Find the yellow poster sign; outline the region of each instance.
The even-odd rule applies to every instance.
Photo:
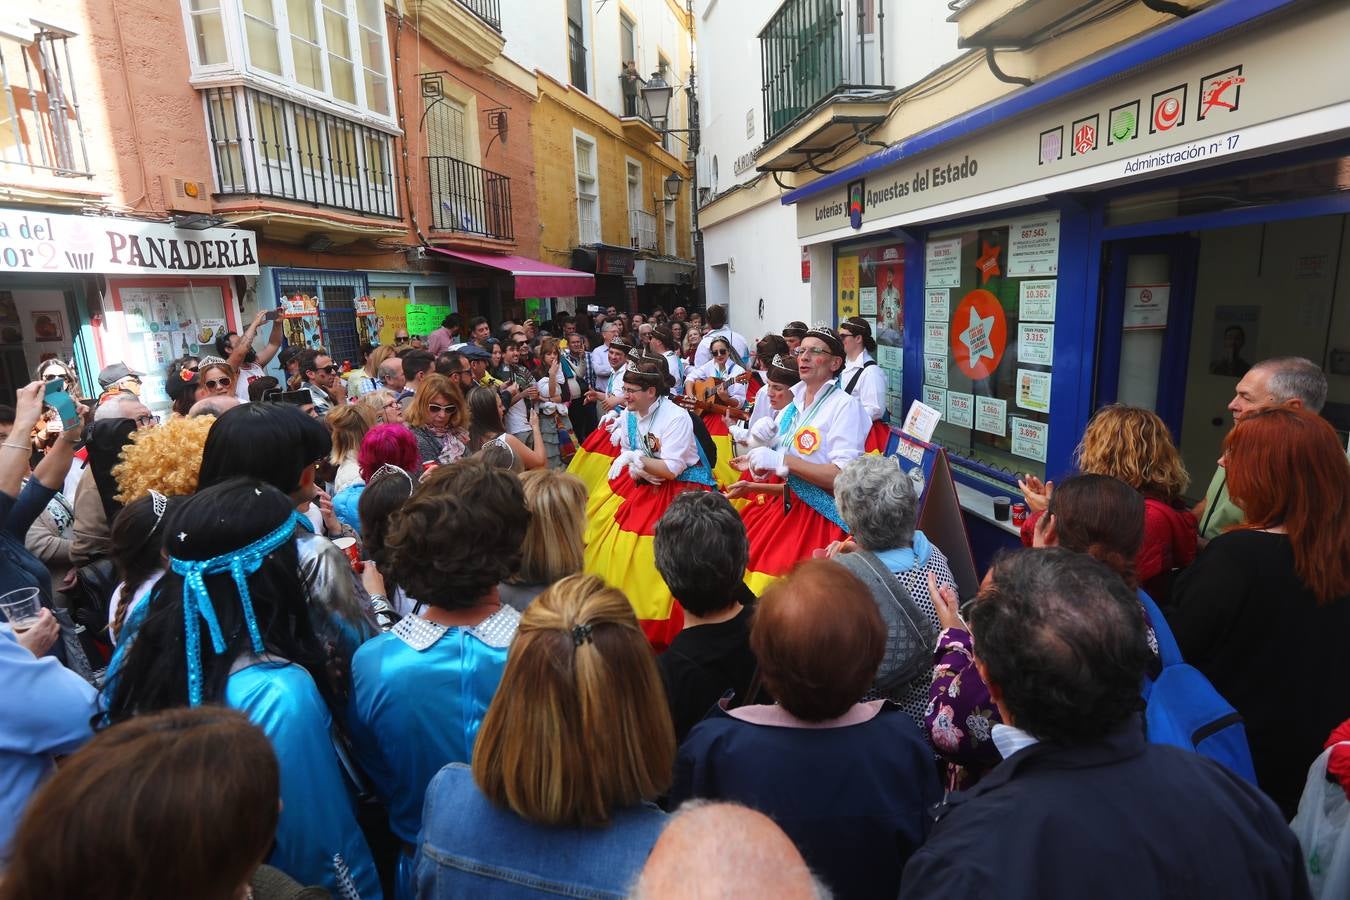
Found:
[[[841,321],[852,316],[858,315],[859,305],[859,260],[857,256],[840,256],[837,260],[836,272],[837,292],[837,318]]]
[[[377,297],[374,301],[377,320],[379,324],[378,333],[380,345],[393,345],[395,332],[399,330],[406,330],[407,324],[407,318],[406,311],[409,301],[406,297],[389,298],[383,297]]]

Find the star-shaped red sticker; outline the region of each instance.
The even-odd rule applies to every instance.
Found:
[[[980,273],[980,285],[986,284],[990,277],[1002,274],[998,262],[998,256],[1001,248],[997,245],[982,240],[982,253],[977,262],[977,267]]]

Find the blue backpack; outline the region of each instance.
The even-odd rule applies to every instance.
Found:
[[[1152,743],[1175,746],[1196,752],[1219,763],[1256,786],[1257,781],[1241,716],[1200,671],[1184,663],[1179,648],[1162,612],[1145,592],[1139,590],[1138,597],[1153,623],[1163,669],[1156,679],[1146,677],[1141,693],[1146,703],[1145,717],[1148,740]]]

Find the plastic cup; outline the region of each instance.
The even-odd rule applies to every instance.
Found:
[[[9,622],[16,633],[22,634],[37,624],[41,610],[40,593],[37,588],[30,587],[14,590],[0,596],[0,611]]]
[[[994,519],[998,521],[1008,521],[1010,517],[1010,509],[1012,501],[1010,497],[993,497],[993,509]]]

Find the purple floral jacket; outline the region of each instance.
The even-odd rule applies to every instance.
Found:
[[[987,687],[974,665],[972,637],[967,630],[950,627],[940,632],[934,656],[933,680],[924,719],[924,726],[931,743],[948,765],[947,790],[962,789],[973,785],[983,773],[1000,762],[1001,757],[991,738],[992,726],[1002,721]]]

